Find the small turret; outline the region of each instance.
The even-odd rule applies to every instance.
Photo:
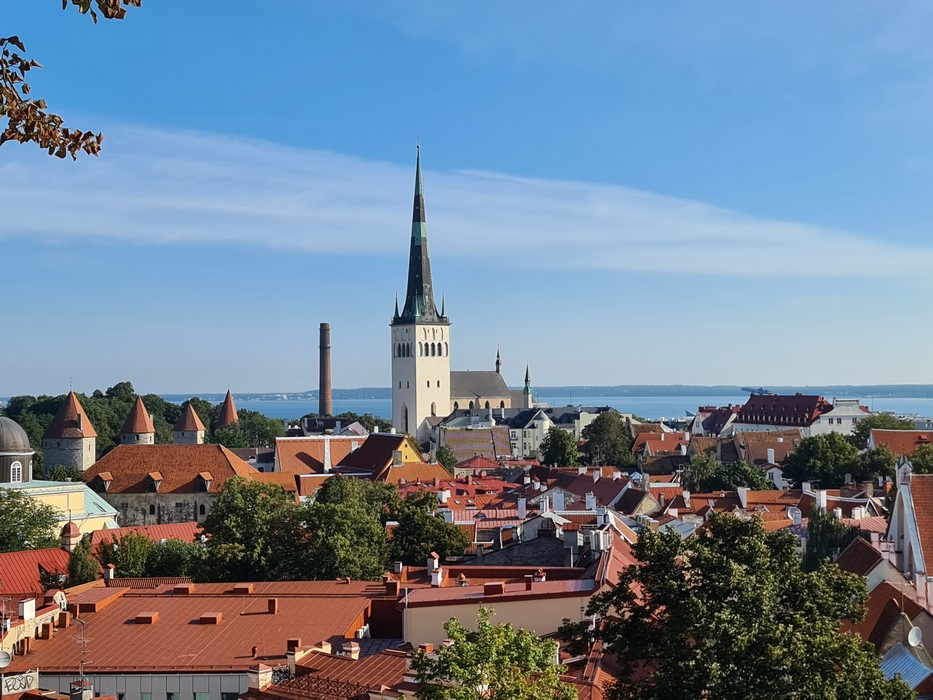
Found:
[[[173,428],[173,444],[203,444],[205,436],[205,427],[194,409],[193,405],[189,402],[186,406],[177,422]]]
[[[531,387],[529,366],[526,363],[526,368],[523,392],[523,408],[531,408],[533,404],[533,399]]]
[[[225,398],[221,407],[220,414],[217,421],[217,428],[225,428],[234,426],[238,421],[238,415],[231,391],[228,389]]]
[[[146,444],[150,445],[154,444],[155,432],[154,423],[141,398],[137,397],[135,404],[123,425],[120,432],[120,443],[124,445]]]
[[[501,375],[501,359],[499,347],[497,345],[497,351],[495,365],[495,369],[496,373]]]

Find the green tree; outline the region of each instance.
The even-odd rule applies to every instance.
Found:
[[[722,490],[734,490],[741,486],[749,487],[754,490],[767,490],[773,488],[773,484],[769,481],[761,470],[741,462],[736,462],[721,464],[709,455],[698,454],[693,456],[683,475],[684,488],[691,491],[702,492],[708,492]]]
[[[293,546],[297,538],[292,512],[295,508],[293,499],[278,485],[234,478],[227,481],[202,526],[207,539],[203,560],[195,578],[211,581],[275,580],[279,574],[278,569],[289,556],[289,548]]]
[[[359,414],[352,412],[344,412],[331,417],[341,421],[342,425],[348,425],[354,422],[359,422],[367,431],[374,432],[390,432],[392,425],[391,421],[369,414]],[[302,417],[304,418],[321,418],[318,413],[311,412]]]
[[[856,472],[852,474],[854,479],[860,480],[873,479],[878,476],[893,477],[896,469],[897,457],[887,445],[882,444],[875,449],[866,449],[858,455]]]
[[[641,564],[627,567],[615,587],[592,598],[586,614],[599,616],[601,624],[590,634],[585,623],[565,622],[560,633],[571,640],[592,636],[610,645],[621,668],[609,697],[638,699],[713,698],[724,700],[807,698],[848,698],[907,699],[915,696],[901,680],[886,680],[874,649],[855,635],[838,631],[842,620],[859,621],[868,595],[864,579],[827,564],[812,572],[802,571],[793,534],[765,532],[759,519],[742,520],[728,514],[716,514],[693,538],[683,539],[675,533],[644,532],[632,550]],[[653,671],[646,675],[632,672],[646,667]]]
[[[490,620],[493,613],[489,608],[480,607],[475,630],[467,628],[456,618],[450,618],[443,627],[452,644],[441,647],[431,655],[419,650],[410,663],[421,686],[415,696],[422,700],[474,700],[479,697],[488,700],[572,700],[578,696],[574,687],[560,680],[561,667],[555,663],[556,643],[523,629],[516,630],[509,624],[492,624]]]
[[[378,580],[385,571],[389,548],[385,532],[385,524],[400,507],[399,494],[394,486],[362,479],[355,479],[337,475],[327,480],[319,491],[314,502],[300,507],[297,515],[305,540],[302,556],[292,560],[299,568],[293,575],[298,578],[331,579],[338,577],[348,577],[359,580]]]
[[[85,482],[85,474],[83,470],[74,468],[66,467],[60,464],[49,467],[48,464],[45,469],[46,479],[51,481],[64,482],[70,481],[75,482]]]
[[[909,419],[902,419],[889,414],[879,413],[860,419],[847,439],[858,449],[866,449],[871,429],[898,430],[913,430],[917,428],[915,422]]]
[[[815,482],[822,488],[836,488],[844,484],[846,474],[855,475],[859,471],[858,450],[844,437],[836,431],[803,439],[795,452],[786,457],[783,464],[784,478],[795,482],[798,486],[806,481]]]
[[[18,490],[12,489],[0,488],[0,543],[0,552],[11,552],[32,549],[56,548],[61,544],[57,536],[58,518],[55,509]]]
[[[100,571],[100,566],[97,560],[92,555],[91,537],[86,533],[69,557],[67,587],[77,586],[97,579]]]
[[[591,423],[582,430],[582,437],[586,442],[584,451],[589,464],[600,465],[611,465],[620,468],[630,468],[636,464],[636,460],[631,451],[633,440],[630,426],[624,417],[616,411],[612,410],[602,413]]]
[[[285,436],[284,425],[280,420],[269,418],[258,412],[243,409],[238,411],[239,420],[235,425],[214,430],[211,435],[212,442],[223,445],[229,448],[248,447],[274,447],[276,437]]]
[[[807,523],[807,530],[808,534],[806,546],[802,561],[802,566],[805,571],[816,571],[823,563],[831,562],[858,536],[859,530],[857,526],[848,526],[822,508],[816,507],[810,513]]]
[[[462,555],[470,543],[469,539],[461,528],[446,521],[435,513],[437,502],[436,496],[429,492],[409,493],[401,503],[398,511],[393,518],[398,524],[393,530],[390,545],[390,559],[412,565],[424,565],[431,552],[436,552],[443,560],[450,556]]]
[[[541,463],[551,467],[568,466],[578,466],[579,458],[576,441],[573,434],[555,427],[551,427],[540,446]]]
[[[199,542],[186,542],[179,540],[168,539],[164,542],[155,543],[147,561],[146,577],[172,577],[183,576],[194,577],[199,570],[200,562],[205,547]]]
[[[455,455],[451,449],[445,445],[437,449],[436,456],[437,461],[445,467],[445,469],[453,475],[458,461]]]
[[[914,473],[919,474],[929,474],[933,473],[933,445],[925,444],[919,446],[909,458]]]
[[[74,160],[81,151],[91,155],[97,155],[103,141],[102,134],[65,127],[62,117],[47,111],[46,100],[32,97],[30,87],[25,80],[30,70],[42,67],[38,62],[25,56],[26,48],[18,36],[0,37],[0,119],[7,123],[0,136],[0,145],[8,141],[24,143],[32,142],[52,155],[62,158],[69,154]],[[82,14],[89,13],[96,24],[99,15],[107,19],[122,19],[126,13],[125,6],[139,7],[142,0],[70,0],[70,4],[77,6]],[[69,5],[68,0],[62,0],[63,10]]]
[[[115,540],[105,538],[98,546],[98,556],[102,566],[114,565],[116,576],[123,578],[138,578],[148,576],[149,566],[149,559],[155,547],[155,543],[150,538],[135,532],[130,532]]]

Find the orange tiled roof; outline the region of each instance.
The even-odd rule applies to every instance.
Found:
[[[231,391],[228,389],[217,420],[217,427],[221,428],[233,426],[238,422],[238,416],[233,397]]]
[[[112,479],[107,488],[107,493],[144,493],[149,491],[149,482],[147,478],[150,473],[159,473],[162,478],[158,493],[192,493],[198,490],[198,475],[207,470],[213,477],[210,487],[210,493],[219,492],[227,480],[236,476],[252,480],[258,472],[223,446],[210,444],[194,445],[161,445],[119,445],[89,468],[86,472],[87,483],[93,487],[95,478],[103,472],[110,472]]]
[[[911,475],[910,490],[926,571],[933,572],[933,475],[915,475]]]
[[[883,559],[882,553],[862,537],[856,537],[836,559],[836,564],[843,570],[863,577],[868,575]]]
[[[410,462],[404,463],[400,466],[392,466],[391,463],[373,476],[373,480],[393,484],[417,482],[427,483],[450,477],[450,473],[440,463]]]
[[[200,528],[197,522],[192,521],[183,523],[137,526],[98,530],[93,532],[91,536],[92,551],[96,553],[101,542],[106,541],[115,541],[128,534],[133,533],[144,536],[155,541],[168,540],[178,540],[186,542],[193,542]]]
[[[41,581],[41,571],[53,574],[66,574],[70,555],[64,549],[58,548],[0,553],[0,596],[18,597],[29,595],[41,596],[44,592]]]
[[[8,672],[40,667],[47,673],[75,673],[81,661],[81,645],[76,641],[83,633],[94,640],[94,652],[84,665],[89,673],[154,672],[244,672],[258,663],[285,664],[287,639],[300,639],[303,647],[334,638],[354,637],[354,631],[369,620],[372,597],[384,594],[382,584],[355,582],[309,581],[254,583],[252,595],[232,595],[233,584],[197,584],[189,595],[169,595],[165,589],[132,589],[92,612],[81,614],[85,624],[57,629],[52,640],[36,640],[29,655],[16,657]],[[144,613],[159,613],[155,624],[126,624]],[[198,624],[206,613],[220,613],[220,624]],[[268,598],[278,599],[278,613],[268,613]],[[256,658],[252,657],[252,646],[258,647]]]
[[[307,674],[320,676],[331,681],[346,681],[361,685],[379,686],[384,685],[393,685],[401,682],[407,669],[407,654],[399,651],[383,651],[383,652],[356,660],[346,657],[320,653],[313,653],[299,664],[299,675]],[[276,686],[271,690],[275,692]]]
[[[136,401],[121,429],[121,434],[138,434],[155,433],[155,429],[153,425],[152,420],[141,398],[137,396]]]
[[[60,438],[64,439],[97,437],[96,431],[74,392],[70,391],[55,417],[46,430],[44,435],[46,439]]]
[[[277,438],[275,444],[277,467],[281,472],[302,473],[326,473],[326,467],[332,468],[346,458],[349,454],[363,445],[365,441],[361,436],[344,437],[319,436],[315,437],[289,438]],[[325,465],[325,448],[330,450],[330,465]]]
[[[933,431],[909,430],[890,430],[872,429],[871,438],[876,447],[882,444],[886,445],[898,456],[910,456],[922,445],[933,445]]]
[[[192,404],[188,403],[182,413],[178,420],[173,428],[173,432],[193,432],[204,431],[205,427],[195,410]]]

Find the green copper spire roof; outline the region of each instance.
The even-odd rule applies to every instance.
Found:
[[[420,162],[420,144],[417,149],[415,184],[407,291],[403,311],[393,322],[404,324],[419,322],[446,322],[442,313],[438,313],[433,292],[432,280],[427,243],[427,236],[423,190]]]

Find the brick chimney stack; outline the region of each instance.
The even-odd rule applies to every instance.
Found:
[[[330,331],[329,323],[321,323],[320,328],[319,391],[319,406],[318,415],[323,416],[329,416],[333,414],[331,377],[331,354]]]

